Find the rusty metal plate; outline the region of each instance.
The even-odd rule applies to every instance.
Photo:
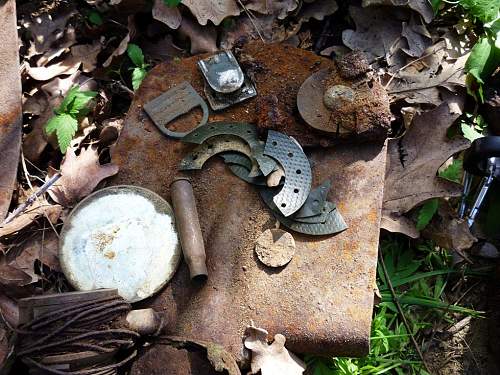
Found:
[[[216,154],[228,151],[236,151],[248,156],[252,163],[252,167],[251,171],[258,174],[259,172],[259,168],[252,156],[250,148],[241,138],[230,135],[223,135],[210,138],[193,150],[182,159],[179,165],[179,170],[190,170],[201,169],[207,160]]]
[[[172,131],[166,127],[171,121],[183,114],[187,113],[196,107],[200,106],[203,112],[203,117],[196,127],[204,125],[208,120],[209,113],[207,105],[194,89],[188,82],[183,82],[152,100],[144,104],[144,109],[151,118],[153,122],[163,134],[175,138],[180,139],[190,132],[176,132]]]
[[[266,176],[273,171],[276,166],[276,162],[270,157],[263,155],[264,148],[261,142],[258,138],[257,128],[253,125],[248,123],[222,122],[211,122],[191,132],[182,139],[184,142],[200,144],[209,138],[214,136],[227,134],[237,136],[245,140],[251,148],[253,157],[256,159],[263,174]],[[258,174],[253,174],[250,176],[254,177]]]
[[[1,32],[2,42],[0,46],[0,79],[2,86],[0,93],[0,167],[0,223],[4,219],[8,211],[17,176],[17,167],[20,155],[22,120],[22,95],[20,70],[19,65],[17,24],[16,13],[16,2],[12,0],[2,2],[0,6],[0,19],[2,27]]]
[[[284,170],[285,174],[285,182],[280,192],[273,197],[273,201],[284,216],[289,216],[299,210],[306,200],[309,194],[312,180],[311,167],[307,157],[298,143],[288,136],[282,133],[270,130],[268,136],[264,150],[264,154],[272,157],[280,163]]]
[[[335,184],[328,197],[338,207],[350,229],[336,235],[315,237],[294,232],[297,253],[285,269],[278,273],[268,273],[254,256],[254,242],[263,231],[274,227],[276,220],[259,195],[256,188],[235,176],[219,158],[210,159],[202,169],[191,174],[206,249],[209,278],[203,286],[191,284],[187,265],[183,262],[166,288],[143,304],[164,312],[169,333],[213,341],[223,345],[244,364],[249,358],[242,345],[242,336],[250,319],[273,334],[280,333],[287,337],[287,348],[295,352],[342,356],[362,356],[368,352],[375,283],[380,219],[385,169],[386,151],[383,143],[365,142],[361,144],[344,144],[331,148],[312,148],[308,158],[314,163],[313,186],[329,178]],[[124,128],[111,157],[120,167],[120,172],[110,180],[115,184],[125,183],[140,185],[155,191],[166,199],[170,199],[169,186],[177,174],[177,164],[191,149],[190,145],[163,136],[138,107],[180,82],[188,80],[198,92],[203,88],[204,80],[196,65],[197,56],[177,62],[161,64],[153,68],[140,87],[125,121]],[[310,52],[284,45],[265,45],[261,43],[250,43],[241,50],[259,69],[253,72],[260,95],[276,95],[293,116],[297,93],[301,84],[315,69],[336,68],[331,60],[317,56]],[[223,112],[212,114],[214,121],[255,123],[257,114],[254,101],[246,101]],[[163,347],[154,347],[154,360],[140,357],[134,366],[133,374],[163,374],[170,355]],[[295,121],[291,126],[306,133],[311,129],[294,116]],[[192,122],[191,113],[177,120],[188,125]]]

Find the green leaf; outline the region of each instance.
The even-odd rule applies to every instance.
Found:
[[[170,7],[177,7],[181,2],[181,0],[163,0],[164,4]]]
[[[434,12],[434,14],[437,14],[439,10],[439,8],[442,2],[442,0],[430,0],[432,8],[433,8]]]
[[[447,168],[440,172],[439,173],[439,177],[444,178],[451,181],[459,183],[461,182],[461,177],[463,168],[462,164],[463,164],[461,160],[459,159],[454,159],[452,163]]]
[[[138,89],[141,84],[147,73],[147,72],[144,68],[135,67],[132,73],[132,84],[134,91]]]
[[[419,231],[425,228],[431,220],[434,215],[437,211],[439,203],[438,199],[435,198],[428,201],[421,207],[418,217],[416,227]]]
[[[97,94],[97,92],[91,91],[81,91],[79,86],[73,86],[67,93],[61,104],[55,111],[57,114],[61,114],[66,113],[74,115],[75,117],[79,116],[81,111],[85,109],[89,101],[94,98]]]
[[[65,113],[54,115],[50,120],[49,120],[45,127],[46,132],[49,134],[56,132],[57,139],[61,152],[65,153],[78,128],[78,121],[72,116]]]
[[[483,23],[487,23],[497,18],[500,7],[500,0],[459,0],[460,5],[466,10],[469,14],[478,19]]]
[[[103,24],[103,20],[99,12],[93,10],[89,13],[88,18],[88,20],[93,24],[99,26]]]
[[[482,76],[483,77],[487,76],[487,71],[486,70],[492,47],[488,38],[482,37],[474,46],[466,62],[465,67],[466,71],[470,74],[475,77],[478,82],[484,83]]]
[[[468,125],[464,122],[461,125],[461,129],[463,133],[464,137],[472,142],[477,139],[483,137],[483,135],[475,130],[474,128]]]
[[[130,43],[127,48],[127,53],[129,57],[135,65],[137,67],[144,67],[144,56],[142,51],[140,47],[134,44]]]

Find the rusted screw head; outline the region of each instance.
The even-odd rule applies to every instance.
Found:
[[[342,85],[335,85],[327,88],[324,94],[323,100],[326,107],[331,110],[335,110],[340,108],[348,102],[353,102],[355,95],[354,91],[349,87]]]

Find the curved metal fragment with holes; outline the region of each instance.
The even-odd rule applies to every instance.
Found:
[[[212,122],[197,128],[182,138],[182,141],[190,143],[201,144],[211,137],[222,135],[233,135],[242,138],[250,147],[253,158],[255,158],[263,174],[267,175],[273,171],[276,165],[275,161],[267,156],[263,155],[264,148],[259,140],[256,126],[247,123],[227,122]],[[250,177],[254,177],[258,175],[256,171],[252,170]]]
[[[322,213],[325,205],[327,195],[331,187],[331,183],[330,180],[325,180],[321,185],[311,191],[302,207],[294,214],[294,218],[306,218],[318,215]]]
[[[283,187],[279,193],[274,196],[273,201],[284,216],[290,216],[301,208],[309,195],[312,179],[311,169],[309,161],[300,146],[290,137],[282,133],[270,130],[268,136],[264,151],[264,154],[272,157],[278,161],[282,166],[285,172],[285,182]]]
[[[266,178],[263,176],[251,177],[249,176],[250,170],[243,166],[238,164],[229,164],[229,168],[232,172],[234,174],[244,181],[251,184],[263,186],[266,186]]]
[[[237,151],[247,156],[252,162],[252,171],[258,172],[259,168],[255,161],[252,157],[251,150],[248,144],[238,137],[233,135],[220,135],[222,136],[212,137],[197,147],[182,159],[179,165],[179,170],[192,170],[201,169],[206,161],[213,156],[219,153],[227,151]]]

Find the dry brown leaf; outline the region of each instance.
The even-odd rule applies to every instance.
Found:
[[[461,251],[469,249],[477,240],[471,233],[467,221],[458,219],[456,213],[446,201],[441,200],[439,205],[438,214],[434,216],[430,224],[422,231],[422,237],[430,239],[440,247]]]
[[[272,15],[280,20],[286,18],[288,14],[296,9],[299,5],[299,1],[295,0],[278,0],[274,1],[264,0],[251,0],[245,3],[245,7],[249,10],[264,14]]]
[[[0,285],[10,287],[14,287],[25,286],[32,283],[32,277],[21,270],[17,268],[4,263],[0,264]]]
[[[404,234],[409,237],[414,239],[419,238],[420,234],[416,227],[415,223],[410,219],[404,216],[398,215],[391,215],[391,213],[387,211],[382,211],[382,215],[380,227],[390,232],[395,232]]]
[[[78,45],[71,47],[71,55],[77,60],[82,61],[82,72],[91,72],[96,68],[97,58],[98,55],[102,49],[102,45],[100,41],[96,40],[93,44]]]
[[[264,40],[268,42],[273,41],[273,26],[275,21],[275,17],[271,15],[267,16],[262,16],[254,17],[253,22],[247,16],[243,16],[236,18],[234,23],[231,24],[228,28],[224,28],[221,33],[221,39],[220,46],[224,49],[231,49],[237,41],[244,39],[259,39],[259,34],[257,33],[256,26]]]
[[[196,54],[208,52],[213,52],[217,51],[217,32],[214,26],[202,26],[192,21],[186,17],[184,17],[181,24],[179,28],[179,33],[184,36],[189,38],[191,43],[190,51],[192,54]]]
[[[31,277],[31,283],[38,281],[39,277],[35,272],[35,262],[38,260],[54,271],[61,272],[58,255],[58,239],[54,232],[50,230],[45,232],[44,236],[39,235],[22,244],[20,248],[17,251],[17,256],[8,265],[17,269],[23,272]]]
[[[80,86],[81,90],[93,90],[97,89],[97,85],[96,81],[85,75],[80,73],[82,72],[78,71],[65,78],[56,78],[48,82],[41,86],[42,91],[43,91],[48,95],[52,109],[59,105],[59,103],[53,101],[57,98],[62,99],[66,94],[70,88],[76,85]]]
[[[390,62],[391,57],[394,53],[395,42],[400,39],[401,35],[402,23],[396,16],[395,11],[390,12],[384,8],[362,8],[351,6],[349,9],[349,13],[356,25],[356,30],[351,30],[347,29],[342,32],[342,40],[345,45],[353,50],[362,50],[366,55],[370,62],[377,58],[384,57]]]
[[[309,19],[313,18],[320,21],[324,19],[324,17],[333,14],[338,8],[337,3],[333,0],[317,0],[309,4],[303,4],[301,9],[297,17],[299,19],[303,22],[309,21]]]
[[[434,16],[434,13],[431,5],[428,0],[362,0],[362,6],[364,7],[380,5],[395,6],[401,6],[408,7],[414,10],[420,14],[424,19],[426,23],[431,22]]]
[[[152,10],[152,14],[153,18],[165,24],[172,29],[176,29],[180,26],[182,19],[182,15],[177,7],[173,7],[167,6],[163,0],[155,0],[154,5]]]
[[[52,61],[52,60],[66,52],[68,52],[69,47],[76,43],[76,32],[73,26],[69,26],[65,31],[64,36],[62,40],[58,41],[57,45],[46,52],[36,61],[36,66],[40,67],[41,66],[46,66],[48,62]]]
[[[72,148],[68,148],[66,155],[61,165],[61,178],[53,185],[49,188],[48,192],[52,199],[58,203],[66,207],[71,207],[93,191],[97,184],[104,179],[117,173],[119,167],[111,163],[100,165],[97,151],[90,146],[86,149],[82,149],[78,157]]]
[[[130,40],[134,38],[136,33],[136,29],[133,15],[129,15],[127,25],[128,31],[127,35],[122,39],[118,46],[103,64],[103,67],[108,67],[111,63],[114,57],[119,56],[125,53],[127,49],[128,44]]]
[[[154,42],[149,40],[144,41],[142,45],[144,53],[148,55],[151,59],[159,61],[166,61],[170,60],[174,58],[183,56],[183,50],[173,44],[173,36],[168,34],[159,40]]]
[[[46,81],[60,75],[67,75],[75,73],[78,69],[82,62],[72,56],[69,56],[64,60],[46,67],[33,67],[27,66],[26,69],[27,73],[34,79],[40,81]]]
[[[235,0],[182,0],[182,4],[188,7],[193,15],[197,18],[200,25],[207,25],[208,20],[212,21],[216,25],[218,25],[227,17],[240,15],[240,11]]]
[[[460,115],[451,112],[447,104],[443,103],[435,109],[414,116],[412,124],[405,134],[400,138],[388,140],[388,165],[385,184],[383,209],[387,212],[396,215],[402,215],[420,203],[431,198],[457,196],[461,195],[461,185],[436,176],[439,167],[452,155],[469,147],[470,142],[464,138],[448,139],[447,130]]]
[[[43,215],[49,218],[52,223],[56,223],[61,213],[62,209],[61,205],[54,205],[49,203],[45,198],[40,197],[22,213],[7,224],[0,226],[0,237],[9,235],[19,231],[32,223],[39,217]]]
[[[73,9],[68,9],[55,16],[46,13],[31,19],[23,19],[19,22],[24,28],[28,30],[32,39],[28,55],[30,57],[43,53],[49,50],[53,44],[55,42],[64,37],[67,21],[77,12]]]
[[[244,344],[246,348],[252,351],[251,374],[256,374],[260,371],[261,375],[301,375],[306,368],[305,363],[292,353],[287,350],[284,345],[286,340],[284,336],[280,334],[274,335],[274,341],[270,346],[267,341],[268,332],[264,329],[248,326],[246,332],[247,337],[245,339]]]

